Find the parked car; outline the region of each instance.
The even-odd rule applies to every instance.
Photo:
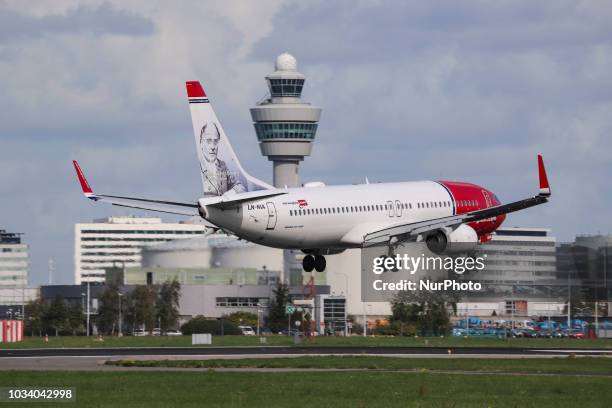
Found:
[[[169,330],[164,334],[167,336],[181,336],[184,334],[181,331],[177,330]]]
[[[161,334],[161,329],[159,328],[154,328],[151,333],[154,336],[160,336]]]
[[[293,329],[289,330],[285,329],[279,332],[280,335],[289,336],[293,336],[297,334],[299,336],[303,336],[303,332],[299,331],[300,330]]]
[[[132,335],[135,336],[145,336],[149,335],[149,332],[148,332],[143,329],[137,329],[133,331]]]
[[[270,328],[261,328],[260,330],[260,334],[266,336],[274,334]]]
[[[253,335],[251,336],[257,335],[251,326],[238,326],[238,327],[241,331],[243,335]]]
[[[581,332],[574,332],[570,334],[570,338],[580,339],[584,339],[585,338],[585,334]]]
[[[522,331],[522,337],[529,338],[534,338],[538,337],[538,332],[532,329],[525,328],[525,329],[520,330]]]

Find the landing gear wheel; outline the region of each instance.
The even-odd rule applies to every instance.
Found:
[[[316,262],[315,258],[311,255],[307,255],[303,257],[302,265],[305,272],[312,272],[315,267]]]
[[[317,272],[322,272],[325,270],[326,266],[326,260],[324,256],[320,255],[316,255],[314,259],[314,267]]]

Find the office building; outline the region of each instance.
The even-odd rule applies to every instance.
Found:
[[[21,234],[8,232],[5,230],[0,229],[0,288],[5,287],[23,287],[27,285],[28,281],[29,257],[29,249],[27,244],[22,243]]]
[[[191,238],[205,234],[206,228],[201,224],[179,223],[164,223],[160,218],[138,217],[111,217],[101,220],[96,220],[92,223],[80,223],[75,225],[75,283],[88,282],[104,282],[105,269],[115,267],[141,267],[141,249],[146,246],[176,240]]]

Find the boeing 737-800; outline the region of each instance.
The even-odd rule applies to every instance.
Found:
[[[186,85],[199,161],[204,194],[197,202],[177,202],[98,194],[94,193],[77,162],[73,162],[84,194],[89,199],[121,206],[191,216],[201,216],[214,228],[227,231],[242,239],[270,247],[302,250],[306,255],[303,259],[304,271],[323,271],[327,264],[324,256],[341,252],[348,248],[361,248],[372,245],[384,245],[391,249],[403,242],[424,241],[430,250],[439,254],[450,254],[465,250],[465,243],[474,246],[490,239],[491,235],[504,221],[506,214],[547,202],[551,194],[542,157],[538,154],[539,195],[502,205],[493,192],[474,184],[452,181],[424,181],[327,186],[322,183],[308,183],[298,188],[276,188],[249,175],[242,167],[200,83],[190,80]]]

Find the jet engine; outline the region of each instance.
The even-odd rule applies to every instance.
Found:
[[[447,254],[454,254],[474,251],[477,245],[478,239],[477,233],[473,228],[466,224],[462,224],[454,229],[447,228],[435,231],[426,236],[424,240],[429,250],[438,255]]]

